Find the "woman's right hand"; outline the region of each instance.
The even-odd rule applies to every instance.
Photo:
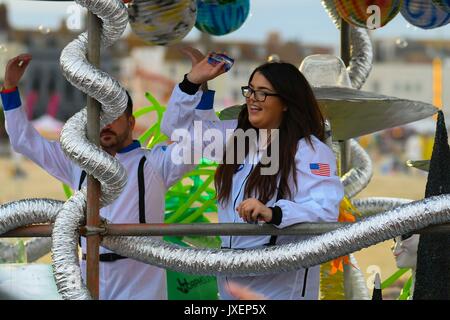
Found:
[[[213,79],[224,73],[225,73],[224,62],[221,62],[215,65],[208,64],[208,59],[209,55],[193,66],[191,71],[188,73],[187,77],[189,81],[196,84],[200,84]]]

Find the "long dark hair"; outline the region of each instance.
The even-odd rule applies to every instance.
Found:
[[[292,194],[288,184],[289,175],[293,175],[295,185],[297,186],[295,156],[299,140],[304,138],[312,145],[310,136],[313,135],[324,142],[324,119],[316,99],[310,86],[303,74],[292,64],[282,62],[266,63],[256,68],[250,76],[249,85],[257,71],[269,81],[287,109],[284,113],[279,130],[279,168],[276,175],[261,175],[262,166],[259,162],[248,178],[244,192],[244,198],[248,198],[255,194],[261,202],[265,204],[272,198],[277,191],[277,182],[279,177],[279,190],[282,198],[290,198]],[[219,165],[215,175],[215,183],[218,201],[223,204],[229,200],[232,188],[232,177],[240,165],[235,161],[231,164],[226,164],[226,150],[224,151],[223,164]],[[247,130],[251,128],[255,129],[249,121],[248,109],[244,107],[239,115],[237,129]],[[246,154],[248,154],[248,143],[246,143]],[[237,146],[234,142],[235,154]]]

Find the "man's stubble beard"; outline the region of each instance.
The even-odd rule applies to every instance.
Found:
[[[101,138],[100,140],[100,144],[103,149],[109,153],[116,153],[125,147],[124,145],[123,145],[126,140],[128,136],[128,132],[124,132],[123,135],[118,135],[116,134],[112,136],[111,137],[107,142],[103,143]]]

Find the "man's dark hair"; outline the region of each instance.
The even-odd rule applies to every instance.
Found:
[[[125,112],[127,115],[128,116],[132,116],[133,112],[133,102],[131,97],[128,91],[126,91],[126,93],[128,97],[127,107],[125,111]]]

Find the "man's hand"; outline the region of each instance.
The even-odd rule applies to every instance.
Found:
[[[272,219],[272,210],[266,206],[258,200],[254,198],[249,199],[245,200],[239,204],[235,211],[238,211],[239,215],[244,221],[249,222],[255,222],[261,220],[269,223]]]
[[[4,89],[11,89],[17,87],[17,86],[25,71],[32,58],[31,54],[22,54],[10,60],[7,64],[5,72],[4,83]]]

